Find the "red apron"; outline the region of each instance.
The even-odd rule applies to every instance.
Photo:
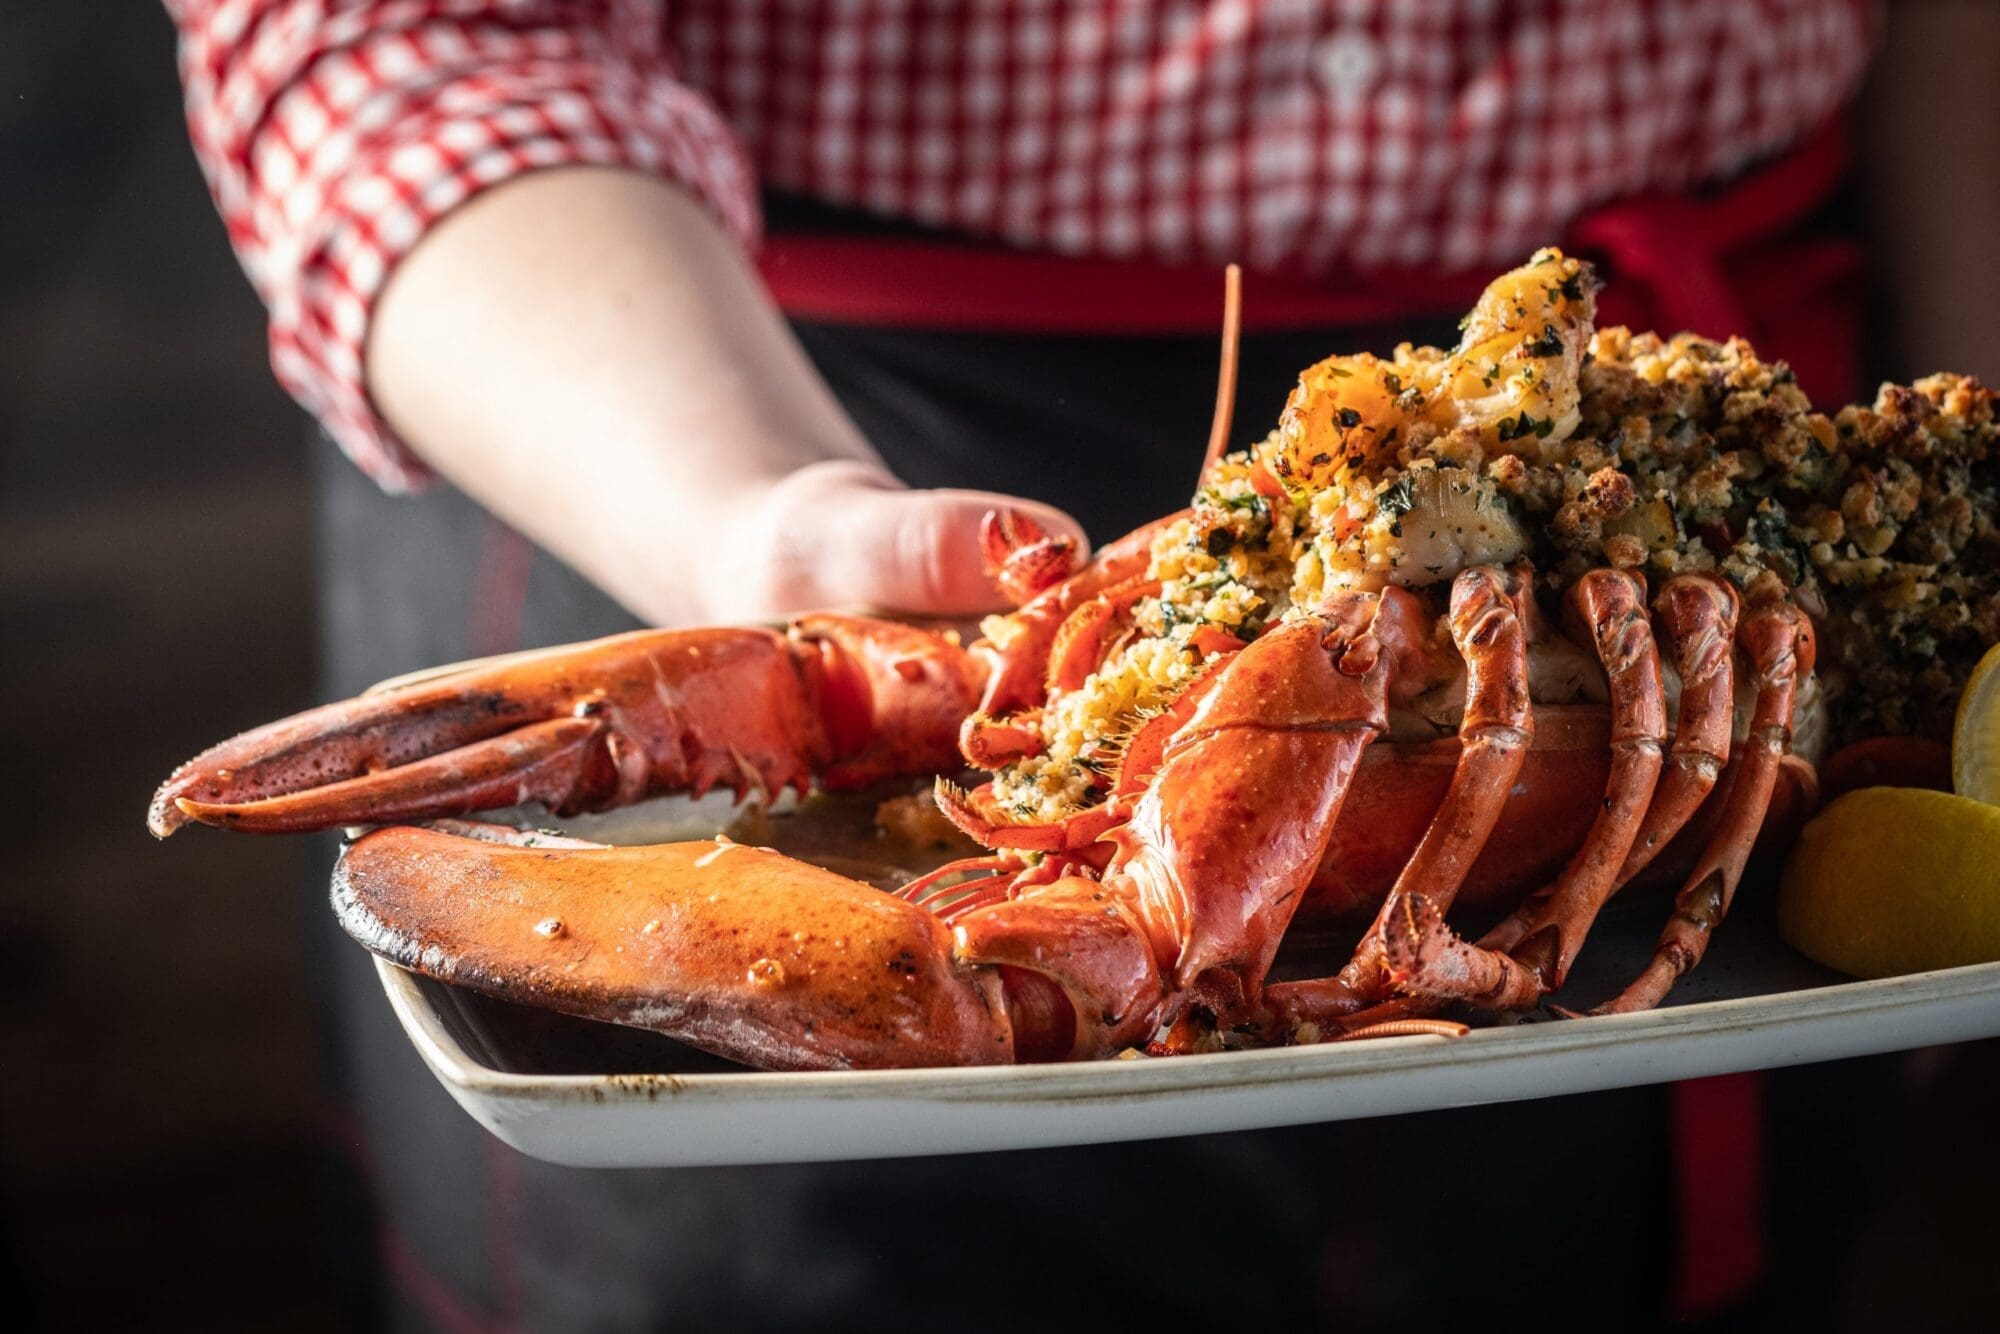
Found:
[[[1571,225],[1564,244],[1596,262],[1607,285],[1600,302],[1600,324],[1749,338],[1764,356],[1790,362],[1808,396],[1821,405],[1845,403],[1856,392],[1862,290],[1859,246],[1844,238],[1800,238],[1799,229],[1842,182],[1848,161],[1845,125],[1836,120],[1785,156],[1721,188],[1697,195],[1643,195],[1599,207]],[[792,233],[770,237],[758,258],[763,276],[786,314],[806,321],[899,328],[1084,335],[1189,334],[1219,326],[1220,286],[1215,268],[1066,258],[966,244],[880,236]],[[1671,1315],[1689,1319],[1718,1311],[1750,1293],[1766,1262],[1763,1080],[1751,1073],[1684,1082],[1672,1087],[1677,1242],[1670,1296]],[[1331,281],[1252,273],[1244,278],[1243,323],[1250,330],[1354,327],[1464,310],[1492,275],[1411,269]]]

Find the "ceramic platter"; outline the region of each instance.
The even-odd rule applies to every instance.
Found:
[[[746,1164],[1018,1149],[1263,1128],[1530,1098],[1795,1064],[2000,1035],[2000,963],[1869,982],[1849,982],[1793,953],[1776,938],[1769,880],[1749,880],[1706,960],[1660,1011],[1572,1021],[1540,1016],[1454,1040],[1431,1037],[1061,1066],[774,1074],[744,1070],[662,1037],[513,1006],[377,963],[388,1001],[426,1063],[468,1112],[515,1149],[555,1163],[608,1167]],[[925,866],[884,862],[869,834],[873,802],[819,800],[780,808],[748,832],[752,839],[886,885]],[[1563,999],[1582,1004],[1614,993],[1648,958],[1669,903],[1656,893],[1613,902],[1581,958]],[[607,816],[567,821],[567,831],[608,842],[635,843],[708,836],[742,817],[725,802],[666,799]]]

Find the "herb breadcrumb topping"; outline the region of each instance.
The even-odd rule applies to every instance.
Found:
[[[1081,688],[1057,695],[1043,714],[1044,751],[995,775],[995,793],[1023,819],[1051,819],[1102,798],[1108,766],[1136,725],[1168,704],[1223,647],[1312,608],[1333,591],[1401,585],[1442,599],[1452,577],[1469,565],[1532,560],[1549,599],[1592,566],[1638,569],[1658,578],[1685,571],[1718,571],[1751,603],[1794,594],[1821,632],[1820,668],[1836,742],[1878,733],[1947,733],[1958,692],[1984,648],[2000,638],[2000,453],[1994,393],[1972,378],[1946,374],[1882,388],[1872,405],[1816,412],[1784,363],[1762,361],[1747,342],[1593,328],[1595,283],[1588,266],[1548,249],[1490,286],[1453,351],[1402,345],[1387,357],[1334,357],[1304,371],[1277,429],[1252,449],[1222,457],[1204,478],[1190,512],[1155,539],[1149,572],[1160,591],[1133,606],[1123,639]]]

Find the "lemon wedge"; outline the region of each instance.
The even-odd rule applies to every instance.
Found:
[[[2000,645],[1993,646],[1979,662],[1967,682],[1956,713],[1952,741],[1953,787],[1961,796],[2000,806]]]
[[[1783,870],[1778,907],[1780,934],[1793,947],[1822,964],[1854,976],[1870,978],[2000,960],[2000,807],[1957,795],[1910,788],[1872,787],[1849,792],[1832,803],[1805,827]]]

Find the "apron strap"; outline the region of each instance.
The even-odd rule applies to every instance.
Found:
[[[1671,1086],[1670,1127],[1676,1236],[1668,1296],[1669,1313],[1675,1320],[1694,1320],[1719,1314],[1752,1293],[1763,1277],[1767,1261],[1764,1075],[1759,1071],[1678,1082]]]
[[[1584,215],[1571,229],[1572,244],[1599,261],[1610,281],[1600,303],[1600,322],[1670,332],[1688,329],[1716,339],[1742,334],[1766,357],[1788,362],[1810,398],[1827,405],[1845,403],[1857,388],[1863,253],[1857,243],[1842,237],[1799,237],[1795,234],[1845,181],[1850,155],[1846,124],[1836,118],[1785,157],[1708,196],[1649,194],[1622,200]]]

